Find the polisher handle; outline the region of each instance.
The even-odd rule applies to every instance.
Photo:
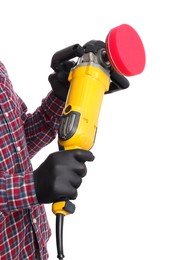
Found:
[[[57,52],[53,55],[51,63],[51,67],[56,73],[60,65],[60,63],[74,58],[77,57],[81,57],[84,53],[84,48],[82,47],[78,44],[73,44],[75,45],[72,45]]]

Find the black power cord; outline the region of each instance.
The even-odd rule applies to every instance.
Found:
[[[63,247],[63,231],[64,215],[62,214],[56,214],[56,237],[57,249],[57,253],[58,253],[57,257],[59,260],[63,260],[64,256]]]

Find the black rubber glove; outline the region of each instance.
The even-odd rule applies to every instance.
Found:
[[[67,199],[72,200],[76,199],[77,195],[77,188],[81,185],[82,179],[87,173],[87,169],[85,163],[87,161],[93,161],[94,157],[92,153],[88,151],[78,149],[74,149],[76,150],[59,151],[49,155],[45,161],[34,171],[34,179],[36,194],[39,203],[51,203],[56,202]]]
[[[75,62],[73,61],[66,61],[61,63],[60,63],[59,67],[58,67],[56,72],[49,75],[48,79],[50,83],[54,93],[57,97],[63,101],[66,101],[66,98],[68,93],[70,82],[69,84],[68,77],[71,69],[75,64]]]

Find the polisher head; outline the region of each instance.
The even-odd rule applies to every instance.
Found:
[[[122,25],[116,27],[112,29],[111,29],[106,38],[106,49],[107,55],[112,67],[119,73],[125,76],[133,76],[139,74],[144,70],[146,58],[145,53],[144,47],[141,39],[137,32],[131,26],[126,24],[122,24]]]

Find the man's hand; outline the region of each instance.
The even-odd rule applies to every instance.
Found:
[[[34,172],[34,179],[36,194],[39,203],[51,203],[66,199],[72,200],[76,199],[77,195],[77,190],[82,182],[82,178],[87,174],[87,169],[85,163],[87,161],[93,161],[94,157],[92,152],[83,150],[77,149],[75,150],[61,151],[50,154],[47,158]]]
[[[71,69],[75,64],[75,62],[71,61],[67,61],[60,63],[59,68],[58,68],[56,73],[53,73],[49,75],[48,79],[50,83],[54,93],[57,97],[63,101],[66,101],[66,99],[68,92],[69,88],[69,84],[68,77]]]

